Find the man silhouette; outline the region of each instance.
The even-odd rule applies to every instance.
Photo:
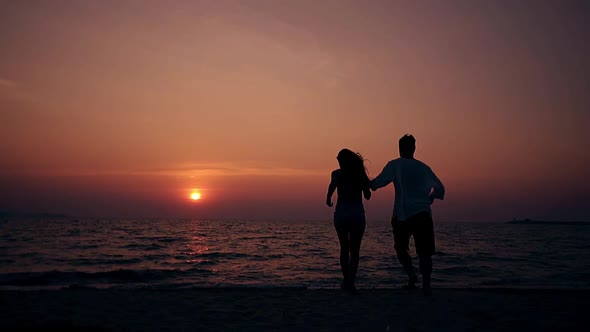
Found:
[[[410,237],[413,236],[417,253],[419,257],[419,265],[423,280],[423,290],[425,295],[431,295],[432,256],[435,252],[435,241],[432,215],[430,206],[435,199],[444,199],[445,190],[443,185],[429,166],[414,158],[416,139],[411,135],[405,135],[399,139],[399,150],[400,158],[389,161],[382,171],[371,183],[371,189],[374,191],[393,182],[395,190],[395,197],[393,215],[391,221],[394,238],[394,246],[399,261],[408,275],[408,289],[416,288],[417,276],[409,251],[409,245]]]

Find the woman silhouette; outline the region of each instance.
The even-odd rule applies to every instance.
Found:
[[[362,199],[363,193],[366,200],[371,198],[370,183],[362,156],[347,149],[343,149],[338,153],[337,158],[340,168],[331,172],[331,181],[328,188],[326,203],[329,207],[333,207],[332,196],[337,189],[337,201],[334,216],[334,225],[338,235],[340,246],[340,262],[343,278],[340,288],[353,292],[357,292],[354,284],[359,262],[359,251],[366,224],[365,219],[365,213]]]

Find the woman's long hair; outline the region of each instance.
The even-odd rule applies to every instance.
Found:
[[[344,176],[350,183],[354,185],[358,185],[361,189],[368,186],[369,180],[367,173],[366,167],[364,165],[364,159],[360,153],[356,153],[348,149],[343,149],[337,154],[337,159]]]

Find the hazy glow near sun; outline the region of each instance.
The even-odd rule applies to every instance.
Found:
[[[196,192],[194,192],[190,194],[190,198],[195,201],[200,199],[201,198],[201,194]]]

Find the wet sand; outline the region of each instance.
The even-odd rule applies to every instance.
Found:
[[[214,331],[564,331],[585,330],[590,322],[589,315],[581,309],[590,303],[590,290],[526,290],[504,289],[435,289],[432,297],[424,297],[420,291],[407,292],[402,290],[384,289],[360,290],[360,295],[352,295],[336,290],[323,290],[264,288],[164,290],[98,290],[90,289],[30,291],[0,291],[0,327],[2,331]]]

